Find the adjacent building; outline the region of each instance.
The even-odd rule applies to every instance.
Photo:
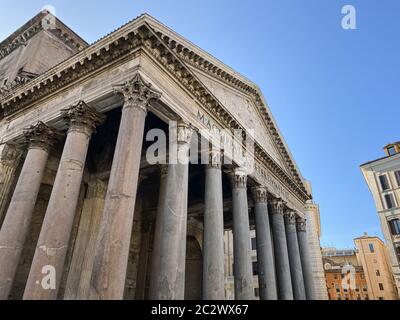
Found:
[[[361,170],[374,199],[380,221],[383,234],[388,248],[390,261],[398,293],[400,290],[400,268],[399,264],[400,260],[400,142],[395,142],[384,147],[385,156],[381,158],[371,161],[361,165]]]
[[[356,253],[358,261],[363,268],[368,288],[368,293],[371,300],[396,300],[398,297],[393,274],[390,262],[387,248],[381,239],[375,236],[369,236],[366,234],[353,240],[357,249]]]
[[[356,249],[347,249],[323,248],[323,255],[326,283],[330,300],[397,300],[397,295],[393,275],[390,266],[387,249],[381,239],[377,237],[365,235],[354,239]]]

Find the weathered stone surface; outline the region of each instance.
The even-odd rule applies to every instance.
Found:
[[[6,299],[10,293],[21,254],[30,224],[34,208],[44,172],[49,153],[49,149],[54,143],[59,134],[54,130],[44,124],[39,122],[38,124],[29,128],[25,134],[29,144],[29,149],[12,198],[2,227],[0,233],[0,299]]]
[[[284,205],[282,201],[278,199],[274,199],[270,202],[269,207],[271,214],[271,220],[274,249],[275,259],[275,265],[277,282],[278,298],[281,300],[293,300],[293,295],[291,277],[288,253],[283,212],[284,208],[283,207]]]
[[[206,173],[205,182],[205,198],[204,221],[203,260],[203,299],[208,300],[225,300],[224,281],[224,240],[223,201],[222,178],[221,165],[219,161],[218,163],[210,163],[205,169]]]
[[[257,187],[253,190],[255,205],[256,232],[257,254],[259,287],[260,299],[263,300],[277,300],[278,297],[277,292],[273,246],[272,242],[267,199],[267,192],[266,188],[261,187]]]
[[[292,281],[292,285],[293,295],[295,300],[306,300],[302,267],[298,242],[296,228],[296,213],[288,211],[285,215],[285,226],[289,259],[290,267],[290,272]]]
[[[311,258],[309,250],[309,245],[306,230],[306,219],[299,218],[296,222],[297,233],[299,250],[300,254],[302,268],[304,281],[305,291],[307,300],[316,300],[312,270],[311,262]]]
[[[67,251],[76,210],[89,142],[93,129],[105,118],[83,102],[78,103],[63,112],[64,118],[71,124],[68,132],[56,177],[38,242],[24,294],[24,299],[56,299],[60,285],[64,268],[64,264]],[[46,268],[55,272],[55,287],[49,290],[42,286],[43,272]]]
[[[251,259],[250,232],[249,217],[247,197],[247,176],[239,168],[232,173],[232,194],[233,228],[234,252],[234,267],[235,289],[235,300],[250,300],[254,299],[253,279]]]

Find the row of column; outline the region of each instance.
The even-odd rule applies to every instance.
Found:
[[[124,97],[121,120],[98,236],[89,291],[89,299],[119,299],[123,298],[138,180],[145,120],[149,102],[161,96],[137,74],[133,79],[122,85],[116,87],[115,91]],[[36,248],[24,293],[24,299],[57,299],[75,213],[90,139],[96,127],[104,121],[104,116],[82,101],[60,113],[69,127],[58,169]],[[266,188],[259,187],[254,189],[260,293],[262,299],[312,299],[307,251],[306,237],[301,233],[306,231],[296,226],[296,218],[294,212],[284,215],[284,202],[276,199],[268,201]],[[188,172],[189,150],[192,128],[181,121],[176,128],[176,139],[174,147],[178,156],[177,163],[170,163],[160,182],[159,210],[157,214],[152,263],[152,273],[149,294],[150,299],[184,299],[188,186]],[[29,144],[28,151],[0,232],[0,299],[8,299],[26,238],[50,149],[62,137],[61,133],[43,123],[39,123],[25,131],[25,137]],[[224,230],[223,213],[221,158],[218,150],[211,150],[209,163],[206,169],[203,259],[203,299],[224,299],[224,259],[223,234]],[[237,168],[232,176],[232,210],[233,214],[235,294],[237,299],[254,299],[253,287],[247,190],[247,174]],[[272,219],[270,231],[269,211]]]

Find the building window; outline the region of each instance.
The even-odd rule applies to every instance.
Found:
[[[399,186],[400,188],[400,170],[394,172],[397,184],[397,186]]]
[[[387,148],[388,153],[390,156],[396,154],[396,151],[394,146],[390,146],[392,147]]]
[[[378,297],[378,300],[384,300],[384,297]]]
[[[384,289],[383,284],[381,283],[378,284],[380,290],[383,291]]]
[[[380,175],[379,178],[380,183],[381,187],[382,190],[384,191],[389,189],[389,184],[388,179],[386,175]]]
[[[399,235],[400,233],[400,220],[398,219],[392,219],[394,220],[390,220],[389,223],[390,228],[392,235]]]
[[[359,295],[357,295],[357,300],[361,300],[361,296]]]
[[[386,204],[387,209],[391,209],[395,206],[394,203],[394,199],[392,194],[385,194],[384,196]]]
[[[256,238],[254,237],[255,238],[251,238],[251,240],[252,250],[256,250],[256,246],[257,248],[256,243]]]
[[[259,288],[254,288],[255,297],[259,297]]]
[[[372,243],[369,244],[369,249],[371,253],[374,253],[374,247]]]
[[[360,291],[359,286],[357,284],[355,291],[358,292]]]
[[[367,286],[364,286],[363,289],[364,293],[365,292],[369,291],[367,290]]]
[[[253,275],[257,275],[258,273],[258,263],[256,262],[252,262],[253,274]]]
[[[376,276],[380,276],[380,271],[378,270],[376,270]]]
[[[369,297],[367,293],[365,296],[365,300],[369,300]]]

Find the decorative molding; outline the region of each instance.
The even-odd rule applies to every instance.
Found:
[[[268,201],[268,192],[266,187],[261,186],[257,186],[252,189],[253,192],[253,196],[255,203],[267,203]]]
[[[297,218],[296,221],[296,227],[298,232],[305,232],[306,230],[306,219],[302,218]]]
[[[69,125],[69,130],[79,130],[84,132],[89,136],[95,131],[96,127],[100,125],[104,122],[106,118],[103,114],[99,113],[96,109],[88,105],[84,101],[80,101],[75,105],[73,105],[68,108],[61,110],[61,114],[63,118]]]
[[[63,135],[61,132],[48,126],[42,122],[38,122],[38,123],[29,127],[24,130],[25,141],[29,144],[29,148],[39,148],[44,150],[48,152],[50,151],[51,147],[59,141]]]
[[[131,107],[137,107],[141,109],[146,112],[150,101],[154,99],[160,99],[162,94],[156,90],[152,88],[151,84],[144,81],[139,73],[137,73],[132,79],[128,81],[123,84],[117,85],[113,87],[115,93],[118,93],[124,95],[124,108]]]
[[[283,215],[284,213],[284,209],[285,203],[282,199],[276,198],[274,198],[268,202],[270,210],[272,213],[273,214],[278,214]]]

